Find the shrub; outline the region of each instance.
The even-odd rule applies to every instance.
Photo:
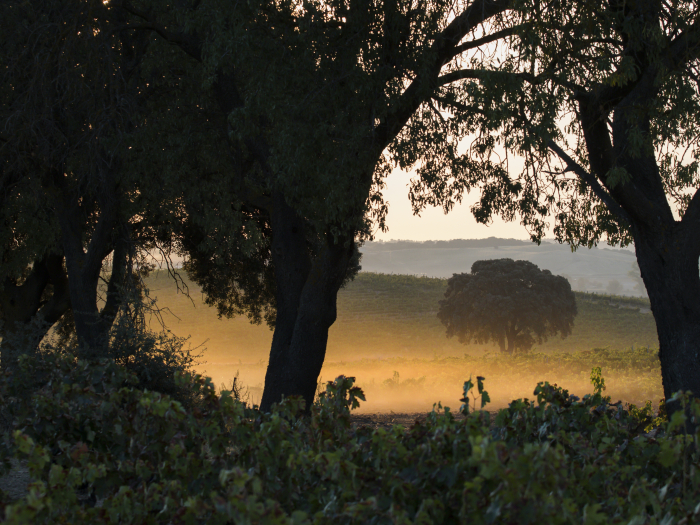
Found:
[[[33,397],[30,411],[18,418],[16,431],[6,433],[0,452],[3,458],[27,459],[33,479],[28,496],[3,508],[7,523],[387,523],[669,523],[684,519],[689,523],[700,518],[700,474],[697,469],[698,455],[689,445],[700,437],[678,434],[685,414],[681,411],[653,437],[642,429],[646,417],[626,410],[603,396],[604,383],[599,373],[593,375],[596,392],[580,400],[555,384],[539,383],[533,400],[516,400],[498,415],[493,429],[481,409],[488,401],[483,378],[466,382],[459,417],[438,404],[425,420],[408,428],[374,429],[353,425],[350,414],[365,397],[352,378],[342,376],[327,384],[307,417],[300,398],[286,399],[268,414],[249,408],[226,392],[217,395],[210,381],[197,375],[192,383],[202,403],[190,410],[168,396],[135,388],[138,378],[109,360],[95,366],[58,360],[62,380],[54,380]],[[700,418],[700,405],[693,401],[694,417]],[[690,404],[688,396],[678,395],[678,402]],[[95,497],[81,499],[86,491]]]
[[[109,344],[104,353],[105,357],[113,359],[116,363],[135,375],[138,381],[136,387],[142,390],[151,390],[166,394],[189,408],[199,401],[188,384],[174,380],[178,374],[188,373],[193,374],[201,354],[197,354],[186,344],[188,339],[176,336],[168,331],[156,332],[147,329],[145,321],[126,315],[122,315],[117,318],[111,331]]]

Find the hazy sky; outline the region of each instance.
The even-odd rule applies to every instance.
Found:
[[[496,218],[491,225],[487,226],[477,223],[470,210],[471,205],[479,200],[479,193],[476,189],[464,197],[462,203],[455,206],[449,214],[445,215],[442,209],[430,207],[421,213],[420,217],[413,215],[408,195],[408,187],[412,173],[403,172],[396,168],[386,180],[387,186],[383,193],[390,205],[387,220],[389,231],[385,233],[377,232],[376,240],[388,240],[395,239],[423,241],[428,240],[473,239],[490,237],[509,238],[528,240],[529,236],[517,218],[514,222],[507,223]]]

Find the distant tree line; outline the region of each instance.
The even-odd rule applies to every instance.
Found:
[[[446,249],[469,248],[478,248],[508,246],[528,246],[532,244],[531,242],[514,239],[508,239],[490,237],[482,239],[457,239],[445,241],[407,241],[401,240],[376,243],[372,243],[364,246],[370,249],[376,247],[380,247],[384,248],[389,247],[396,250],[407,249]]]

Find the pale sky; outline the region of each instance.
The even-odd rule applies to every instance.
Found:
[[[413,240],[417,241],[434,240],[471,239],[492,237],[528,240],[529,236],[517,217],[513,222],[507,223],[498,218],[489,226],[477,224],[470,210],[471,205],[479,200],[479,192],[475,189],[469,194],[465,194],[461,204],[456,205],[446,216],[441,208],[428,207],[422,212],[420,217],[413,215],[408,195],[409,182],[412,175],[396,168],[386,180],[387,185],[383,192],[385,200],[389,202],[389,210],[387,218],[388,232],[377,231],[375,240]]]

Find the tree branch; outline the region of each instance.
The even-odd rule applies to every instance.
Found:
[[[690,60],[697,59],[700,55],[700,21],[696,20],[690,28],[684,32],[680,34],[670,42],[670,63],[668,65],[670,69],[680,69],[681,65],[687,64]]]
[[[618,219],[628,225],[631,225],[631,218],[627,213],[600,184],[594,175],[589,173],[575,161],[551,139],[548,143],[548,148],[558,155],[566,164],[565,171],[571,171],[589,185],[595,194],[606,206],[610,212],[617,216]]]
[[[694,194],[680,222],[683,224],[688,223],[696,223],[696,226],[700,224],[700,188]]]
[[[192,35],[181,33],[174,33],[170,31],[162,24],[156,21],[152,13],[140,10],[133,6],[128,0],[121,2],[121,7],[127,12],[145,21],[147,23],[134,26],[130,29],[151,30],[155,32],[167,41],[180,47],[186,53],[196,60],[202,62],[202,42]]]
[[[390,115],[374,132],[378,140],[378,146],[382,149],[387,146],[417,109],[439,86],[438,79],[441,69],[454,55],[454,50],[466,35],[479,24],[500,13],[505,11],[511,7],[512,0],[482,0],[474,2],[459,15],[437,36],[432,45],[430,52],[435,57],[432,63],[425,69],[425,73],[418,76],[408,87],[401,96]]]
[[[488,36],[478,39],[456,46],[453,51],[452,58],[453,58],[467,50],[475,48],[485,44],[487,44],[506,37],[515,35],[519,30],[530,26],[530,23],[524,23],[498,31]]]
[[[438,87],[444,86],[460,80],[471,79],[481,79],[486,75],[501,77],[505,79],[509,78],[516,78],[527,82],[532,85],[537,85],[542,84],[545,80],[550,80],[573,91],[578,91],[585,88],[576,84],[553,76],[553,70],[549,71],[544,71],[538,75],[534,75],[526,72],[521,72],[517,73],[474,69],[460,69],[445,74],[438,78]]]

